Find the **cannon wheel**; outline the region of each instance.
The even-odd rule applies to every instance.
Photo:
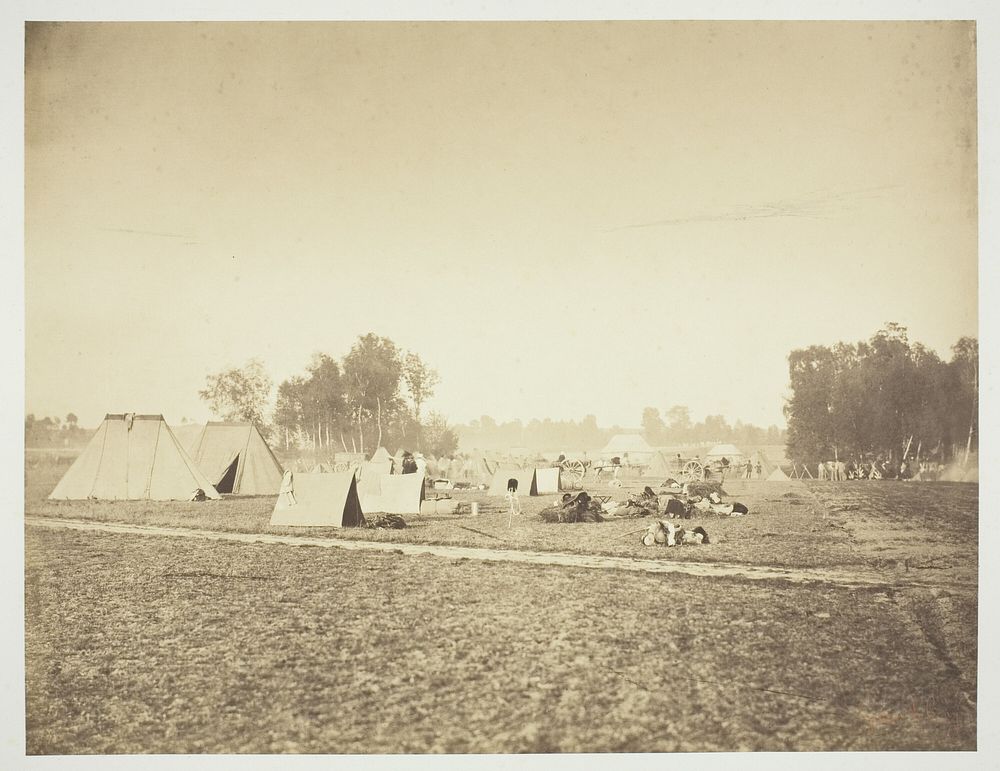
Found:
[[[564,462],[562,466],[563,471],[570,476],[577,482],[581,482],[585,476],[586,470],[584,463],[580,460],[570,460]]]
[[[685,481],[691,482],[700,481],[703,479],[704,471],[704,467],[699,461],[691,460],[685,464],[682,471],[682,475]]]

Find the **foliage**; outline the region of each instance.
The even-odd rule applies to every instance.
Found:
[[[250,422],[262,429],[267,428],[264,416],[265,407],[269,399],[272,386],[271,379],[264,369],[262,362],[257,359],[252,359],[242,368],[231,368],[206,377],[206,387],[199,391],[199,396],[207,403],[212,413],[223,420]]]
[[[420,422],[422,405],[434,394],[434,388],[440,381],[438,373],[423,362],[418,354],[410,352],[404,356],[402,375],[413,405],[413,410],[416,421]]]
[[[323,449],[371,452],[382,444],[397,449],[401,446],[438,456],[453,453],[457,446],[457,438],[442,415],[431,413],[425,425],[421,415],[422,407],[432,395],[440,376],[415,353],[401,351],[391,339],[370,333],[360,337],[340,362],[325,353],[315,353],[304,375],[293,376],[279,384],[273,420],[289,443]]]
[[[797,462],[815,462],[839,458],[900,458],[909,443],[911,456],[920,448],[922,457],[948,458],[969,432],[979,434],[975,415],[978,356],[978,344],[973,338],[964,338],[955,345],[952,362],[946,363],[924,345],[909,342],[906,327],[889,323],[866,342],[811,347],[792,351],[789,357],[791,396],[784,409],[788,422],[788,455]]]
[[[71,412],[63,423],[58,417],[46,417],[39,419],[33,414],[26,415],[24,426],[24,439],[25,447],[39,448],[77,447],[86,443],[93,434],[92,430],[82,428],[78,425],[77,417]]]

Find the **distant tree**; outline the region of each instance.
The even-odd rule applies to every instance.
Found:
[[[78,417],[73,413],[71,412],[66,415],[65,421],[66,425],[71,429],[75,429],[78,424]]]
[[[954,379],[957,384],[958,402],[954,423],[968,421],[968,433],[966,439],[964,461],[966,462],[973,447],[978,448],[979,369],[979,354],[978,339],[969,337],[962,337],[952,348],[953,356],[950,366],[954,374]]]
[[[438,457],[449,456],[453,455],[458,447],[458,436],[454,430],[449,427],[444,416],[439,413],[432,411],[423,427],[421,445],[422,451]]]
[[[668,435],[673,442],[683,442],[688,441],[692,427],[692,422],[689,407],[681,405],[675,405],[668,409],[666,415],[666,422],[668,430]]]
[[[660,415],[659,409],[652,407],[646,407],[643,411],[641,421],[644,436],[648,443],[655,445],[663,444],[666,427]]]
[[[413,412],[416,422],[420,422],[422,405],[434,394],[434,388],[440,383],[440,378],[437,372],[423,362],[420,356],[409,351],[402,360],[402,375],[413,406]]]
[[[206,377],[206,387],[199,391],[199,395],[208,405],[213,414],[224,420],[251,422],[263,430],[267,428],[264,417],[264,410],[270,395],[272,382],[259,359],[252,359],[242,368],[232,368]]]

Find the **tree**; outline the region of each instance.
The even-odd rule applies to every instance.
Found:
[[[366,425],[377,430],[376,446],[382,443],[383,426],[397,415],[402,406],[399,391],[402,374],[402,362],[398,348],[390,339],[370,333],[360,337],[343,360],[343,372],[346,401],[351,418],[359,437],[360,451],[364,452],[364,433]]]
[[[254,423],[260,430],[266,430],[267,426],[264,417],[264,410],[272,388],[272,381],[264,369],[262,362],[257,359],[250,359],[243,368],[232,368],[206,377],[206,387],[199,391],[200,398],[206,402],[213,414],[224,420]]]
[[[689,407],[680,405],[675,405],[667,410],[666,416],[668,431],[671,440],[675,442],[683,442],[688,439],[692,424]]]
[[[423,362],[419,355],[408,352],[402,362],[402,375],[413,404],[413,411],[415,419],[419,423],[421,419],[421,407],[433,395],[435,386],[440,382],[439,374]]]
[[[76,428],[78,423],[78,417],[73,413],[71,412],[66,415],[65,421],[67,425],[71,430]]]
[[[651,444],[655,445],[663,443],[664,435],[666,427],[661,417],[658,409],[653,407],[647,407],[643,409],[641,423],[645,439]]]
[[[959,390],[959,401],[964,410],[960,410],[958,419],[961,420],[967,416],[969,424],[963,463],[967,463],[974,439],[978,449],[978,408],[979,386],[979,358],[978,339],[969,337],[963,337],[952,347],[953,355],[951,364]]]
[[[438,457],[453,455],[458,446],[458,436],[454,430],[449,427],[444,416],[436,412],[430,412],[427,422],[423,426],[423,432],[421,444],[422,451]]]

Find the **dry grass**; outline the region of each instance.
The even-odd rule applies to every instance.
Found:
[[[683,576],[664,577],[326,550],[26,528],[27,745],[29,753],[311,752],[315,753],[975,749],[975,714],[960,691],[976,674],[918,622],[927,612],[890,593],[748,584]],[[922,598],[966,633],[975,667],[975,597]],[[247,503],[226,502],[216,510],[233,514]],[[107,507],[141,517],[141,507]]]
[[[968,573],[976,570],[979,489],[975,485],[860,482],[852,483],[776,483],[727,481],[728,499],[745,502],[752,512],[744,518],[720,518],[710,515],[685,521],[685,526],[702,525],[710,533],[711,545],[670,549],[640,546],[637,535],[623,535],[643,526],[644,519],[612,520],[600,523],[555,524],[542,522],[537,512],[558,500],[557,496],[522,497],[523,514],[510,520],[500,499],[487,497],[483,492],[454,492],[455,499],[481,502],[480,516],[408,516],[404,531],[309,528],[308,534],[323,537],[535,550],[649,558],[802,567],[854,567],[895,569],[901,566],[962,568]],[[58,480],[63,468],[29,468],[26,480],[26,509],[29,514],[95,520],[244,532],[303,533],[303,528],[269,527],[274,498],[234,498],[196,503],[172,502],[54,502],[45,499]],[[647,480],[634,479],[620,490],[588,485],[589,491],[623,500],[628,492],[640,490]],[[928,537],[928,527],[944,518],[949,528],[931,541]]]

